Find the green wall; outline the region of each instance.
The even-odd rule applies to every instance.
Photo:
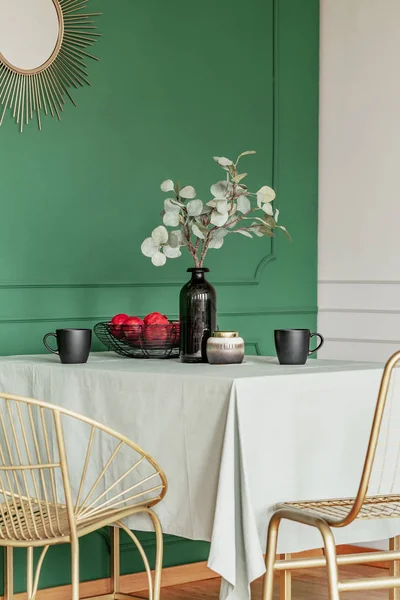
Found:
[[[163,197],[158,187],[166,177],[195,185],[200,198],[207,199],[209,185],[219,179],[220,171],[212,160],[212,155],[234,156],[245,149],[257,149],[257,156],[246,158],[251,190],[268,183],[277,189],[281,220],[292,234],[292,245],[282,235],[272,242],[265,239],[230,238],[221,251],[210,251],[207,265],[218,293],[220,327],[239,329],[246,340],[249,353],[272,354],[274,327],[315,327],[317,306],[317,189],[319,0],[204,0],[196,4],[185,0],[107,1],[93,0],[90,8],[104,12],[99,24],[103,37],[94,50],[102,60],[90,63],[91,88],[74,93],[79,108],[67,107],[61,123],[45,118],[41,134],[33,123],[21,134],[9,115],[0,131],[0,155],[2,215],[0,246],[0,354],[42,352],[42,334],[63,326],[91,326],[117,312],[143,314],[155,310],[177,317],[178,291],[187,278],[188,257],[168,262],[165,268],[157,269],[140,252],[140,244],[158,223]],[[94,534],[84,541],[82,580],[108,574],[108,539],[106,534]],[[166,565],[205,559],[208,545],[167,538]],[[65,568],[65,548],[61,547],[50,553],[43,575],[42,586],[65,583],[70,577]],[[124,541],[123,572],[142,569],[135,550]],[[148,547],[152,547],[152,536],[141,534]],[[22,571],[18,570],[18,589],[24,586]]]

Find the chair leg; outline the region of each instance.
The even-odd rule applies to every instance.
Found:
[[[72,596],[71,600],[80,600],[79,595],[79,539],[77,538],[71,540],[71,566],[72,576],[71,580],[72,584]]]
[[[111,526],[111,593],[115,594],[120,592],[120,528],[116,526]]]
[[[389,569],[390,569],[389,574],[394,577],[400,577],[400,561],[391,561]],[[389,539],[389,549],[392,551],[400,551],[400,536]],[[400,588],[389,589],[389,600],[400,600]]]
[[[13,548],[10,546],[5,546],[4,549],[4,600],[14,600],[13,581]]]
[[[28,600],[32,600],[33,590],[33,547],[31,546],[27,548],[27,579],[26,577],[27,583],[27,598]]]
[[[317,526],[323,538],[324,544],[327,567],[328,582],[329,596],[330,600],[340,600],[338,573],[338,569],[336,555],[336,546],[333,534],[330,527],[324,522],[318,519]]]
[[[123,529],[132,540],[138,549],[144,563],[149,585],[149,600],[160,600],[161,577],[162,571],[163,549],[163,535],[160,522],[156,514],[149,508],[143,507],[142,512],[146,513],[151,518],[156,536],[156,555],[154,581],[153,580],[150,565],[144,549],[134,532],[129,529],[122,521],[116,521],[116,525]],[[115,598],[130,597],[127,595],[117,593]]]
[[[266,560],[266,573],[264,577],[262,600],[273,600],[274,567],[276,556],[278,533],[281,519],[275,513],[271,518],[268,529],[267,539]]]
[[[338,569],[336,555],[336,547],[334,537],[331,529],[326,522],[319,518],[307,515],[301,515],[298,511],[280,510],[272,516],[268,530],[266,561],[266,573],[264,579],[264,585],[263,589],[262,600],[273,600],[273,587],[278,534],[281,519],[284,518],[318,528],[323,537],[327,567],[329,596],[330,600],[340,600],[338,573]],[[282,577],[287,577],[281,590],[281,600],[290,600],[290,596],[283,595],[290,593],[290,573],[284,572]]]
[[[155,563],[154,586],[154,591],[153,600],[160,600],[161,577],[162,573],[163,551],[163,534],[161,524],[158,517],[155,512],[148,508],[148,514],[152,520],[156,536],[156,559]]]
[[[290,570],[285,570],[280,573],[280,600],[292,600],[292,575]],[[291,554],[280,554],[280,560],[287,560],[291,558]]]

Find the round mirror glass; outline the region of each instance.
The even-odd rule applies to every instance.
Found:
[[[57,10],[53,0],[0,0],[0,53],[9,64],[19,70],[28,71],[38,69],[50,59],[56,47],[59,35],[60,25]]]

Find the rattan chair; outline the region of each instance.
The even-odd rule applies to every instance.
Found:
[[[393,493],[400,469],[400,438],[398,425],[394,428],[394,433],[389,437],[390,427],[393,423],[393,393],[387,403],[388,392],[391,381],[393,368],[400,359],[400,351],[390,358],[385,367],[382,378],[368,446],[358,492],[355,498],[337,499],[303,502],[286,502],[278,506],[269,523],[266,558],[266,574],[264,579],[263,600],[273,600],[273,591],[274,573],[280,573],[280,588],[281,600],[291,600],[291,571],[298,569],[307,569],[317,567],[327,567],[329,596],[331,600],[340,600],[340,592],[380,589],[390,589],[390,600],[400,600],[400,537],[391,538],[389,551],[353,554],[337,556],[332,528],[346,527],[357,519],[377,519],[400,518],[400,495]],[[325,557],[292,559],[289,555],[283,555],[276,559],[277,542],[280,523],[286,519],[319,529],[322,537],[325,553]],[[390,577],[385,577],[339,581],[338,566],[384,561],[390,561]],[[371,487],[371,477],[377,457],[378,442],[382,442],[383,437],[382,467],[380,469],[378,491],[385,482],[389,490],[373,495],[368,495]],[[390,472],[390,477],[382,478],[385,470]],[[382,426],[384,417],[388,427]],[[394,463],[390,463],[390,456],[394,457]],[[391,448],[392,442],[396,448]]]
[[[79,538],[106,526],[111,526],[111,567],[110,592],[100,598],[120,600],[134,598],[120,592],[119,532],[121,527],[136,545],[144,562],[148,580],[150,600],[159,600],[163,550],[163,537],[159,520],[152,507],[162,500],[167,490],[166,478],[156,461],[133,442],[102,424],[54,405],[31,399],[0,393],[0,546],[5,546],[5,600],[13,600],[13,547],[27,547],[27,600],[34,600],[37,593],[40,571],[48,548],[54,544],[70,543],[72,558],[72,600],[79,600]],[[138,539],[120,520],[140,513],[150,518],[155,529],[157,546],[154,583],[148,559]],[[33,556],[33,547],[43,548],[35,570]],[[71,472],[71,457],[74,453],[74,468]],[[109,457],[104,464],[100,459],[101,455]],[[67,445],[65,440],[74,441]]]

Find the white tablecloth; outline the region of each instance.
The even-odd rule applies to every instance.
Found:
[[[264,572],[263,554],[268,521],[275,504],[280,501],[353,496],[356,491],[366,447],[383,365],[311,360],[305,366],[281,367],[273,358],[247,357],[243,365],[222,366],[182,364],[174,360],[161,361],[121,359],[110,353],[92,354],[87,365],[61,365],[56,357],[44,355],[0,358],[0,391],[36,397],[79,412],[106,424],[134,440],[159,461],[169,480],[169,493],[156,509],[166,533],[193,539],[211,541],[209,567],[223,576],[221,598],[243,600],[249,596],[249,583]],[[400,533],[399,520],[383,521],[360,521],[336,533],[337,543],[351,543],[385,538]],[[284,524],[281,530],[279,552],[294,552],[322,545],[315,531],[298,525]],[[127,522],[132,529],[147,529],[144,521],[133,518]],[[395,389],[392,395],[398,400],[399,390]],[[83,455],[85,448],[75,450]]]

